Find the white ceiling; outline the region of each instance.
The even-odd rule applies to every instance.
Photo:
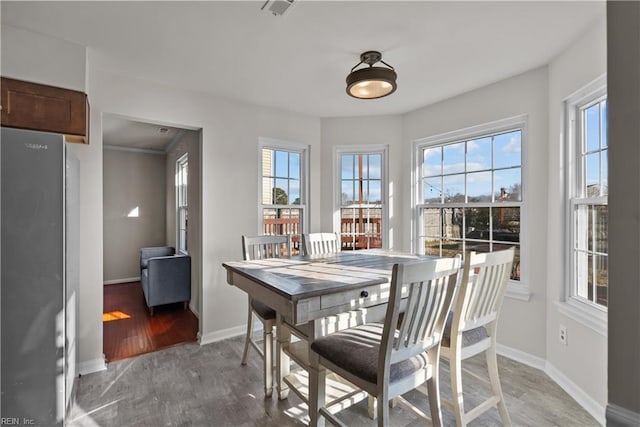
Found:
[[[261,1],[140,2],[0,2],[2,23],[25,28],[90,47],[93,64],[110,71],[158,82],[169,86],[221,96],[260,105],[282,108],[320,117],[354,116],[403,113],[546,64],[597,19],[605,15],[605,1],[530,2],[336,1],[296,0],[284,15],[276,16],[261,10]],[[365,50],[380,50],[385,61],[395,67],[398,74],[398,90],[389,97],[375,100],[355,100],[345,94],[345,77]]]
[[[164,125],[134,121],[126,118],[111,114],[104,114],[102,123],[103,139],[103,144],[106,148],[119,147],[133,148],[139,150],[150,150],[160,152],[166,152],[173,142],[177,142],[183,135],[186,130]]]

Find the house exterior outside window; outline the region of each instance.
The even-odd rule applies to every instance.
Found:
[[[188,254],[188,237],[187,233],[188,229],[188,154],[185,154],[176,161],[176,198],[177,240],[176,238],[178,252]]]
[[[569,262],[567,299],[606,312],[608,297],[608,158],[606,81],[603,77],[598,79],[572,96],[566,101],[568,194],[569,204],[567,221],[569,225],[570,234],[567,240]]]
[[[298,254],[300,249],[301,237],[306,225],[307,165],[307,147],[266,138],[261,140],[260,149],[260,160],[261,176],[259,201],[261,222],[260,226],[262,235],[290,235],[292,243],[292,255]]]
[[[339,222],[336,227],[342,238],[342,250],[354,250],[380,248],[386,247],[385,242],[387,225],[387,204],[385,200],[387,181],[386,174],[387,148],[382,146],[357,146],[353,147],[341,147],[336,150],[336,162],[338,171],[336,200]]]
[[[522,183],[523,169],[522,151],[526,137],[526,116],[521,116],[492,123],[419,140],[415,144],[415,233],[416,251],[421,254],[437,256],[453,256],[471,251],[484,252],[515,248],[515,257],[510,279],[518,283],[521,279],[521,235],[524,200]]]

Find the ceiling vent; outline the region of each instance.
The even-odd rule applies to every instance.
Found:
[[[267,0],[263,5],[261,9],[270,11],[274,15],[278,16],[279,15],[283,15],[292,4],[293,4],[294,0]]]

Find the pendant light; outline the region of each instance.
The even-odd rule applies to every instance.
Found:
[[[381,60],[381,53],[377,51],[368,51],[360,54],[360,62],[352,68],[350,73],[346,79],[347,86],[346,91],[350,96],[361,99],[372,99],[384,97],[394,92],[397,87],[396,79],[397,75],[393,67]],[[386,67],[372,66],[379,62],[383,63]],[[368,64],[368,67],[357,69],[356,68],[363,64]]]

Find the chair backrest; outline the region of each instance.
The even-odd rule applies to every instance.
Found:
[[[303,234],[302,237],[303,246],[305,255],[315,255],[336,253],[341,251],[341,241],[339,235],[336,233],[311,233],[309,234]]]
[[[424,352],[438,345],[441,339],[446,317],[450,309],[461,262],[460,255],[454,258],[445,258],[421,261],[413,263],[394,265],[392,275],[389,303],[387,309],[380,352],[378,371],[387,370],[385,379],[390,365]],[[398,322],[404,286],[408,292],[400,326]]]
[[[291,256],[291,240],[289,235],[244,236],[243,234],[242,238],[243,258],[246,260],[253,260],[271,258],[278,258]]]
[[[452,324],[452,330],[462,332],[492,323],[497,320],[511,272],[515,250],[511,249],[484,253],[469,252],[466,258],[462,280],[456,299]]]

